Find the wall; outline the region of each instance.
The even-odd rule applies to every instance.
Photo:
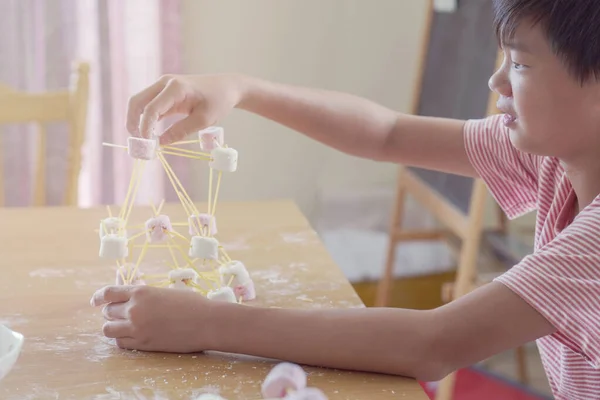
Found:
[[[375,2],[360,0],[251,0],[184,0],[184,65],[186,73],[204,73],[230,71],[241,72],[281,82],[319,87],[349,92],[363,96],[400,111],[409,111],[426,7],[426,0],[379,0]],[[375,187],[393,188],[397,170],[394,165],[375,163],[340,154],[270,121],[237,110],[220,123],[226,128],[226,143],[240,151],[239,170],[224,179],[219,199],[240,200],[291,197],[309,217],[314,216],[318,198],[338,190],[360,193]],[[196,172],[199,183],[193,194],[205,199],[207,170],[200,167]]]

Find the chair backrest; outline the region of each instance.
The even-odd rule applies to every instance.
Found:
[[[47,123],[66,122],[68,129],[68,169],[66,173],[66,187],[63,205],[77,205],[78,197],[78,180],[81,167],[81,150],[84,139],[87,116],[89,91],[89,64],[85,62],[73,63],[70,86],[62,90],[34,93],[18,91],[0,83],[0,124],[15,124],[36,123],[39,135],[33,203],[36,207],[46,205],[46,160],[45,151],[48,135],[46,128]],[[4,171],[0,170],[0,205],[4,205]]]

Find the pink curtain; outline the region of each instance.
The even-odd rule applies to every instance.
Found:
[[[125,118],[127,101],[130,95],[150,84],[164,73],[176,73],[181,71],[181,0],[134,0],[118,1],[96,0],[1,0],[0,5],[0,23],[7,35],[0,35],[0,81],[19,90],[41,91],[66,87],[69,83],[71,62],[83,59],[91,64],[89,108],[85,142],[82,151],[83,158],[79,196],[80,206],[86,207],[101,204],[118,204],[123,201],[130,179],[132,161],[125,150],[102,146],[103,142],[126,144]],[[30,126],[5,126],[1,128],[5,177],[6,205],[30,205],[37,142]],[[48,128],[51,138],[46,149],[48,175],[47,196],[49,205],[61,203],[64,191],[65,151],[66,142],[65,126],[57,124]],[[136,200],[138,204],[177,200],[162,170],[160,162],[148,162]],[[174,170],[185,185],[187,181],[187,159],[171,159]]]

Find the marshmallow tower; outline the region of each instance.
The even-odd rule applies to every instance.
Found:
[[[245,265],[240,261],[231,259],[217,238],[216,207],[223,174],[235,172],[238,167],[238,152],[225,144],[223,127],[209,127],[197,133],[197,140],[184,141],[162,146],[156,135],[148,137],[128,137],[126,146],[103,143],[107,146],[125,149],[133,162],[129,186],[119,213],[113,216],[108,206],[108,216],[100,221],[99,233],[100,245],[99,255],[101,259],[111,260],[116,263],[115,283],[119,285],[147,285],[171,289],[197,292],[211,300],[234,303],[240,303],[253,300],[256,296],[255,286]],[[131,223],[130,218],[137,194],[147,163],[160,163],[180,202],[186,217],[181,223],[162,212],[164,201],[156,208],[151,204],[153,213],[138,223]],[[198,210],[169,163],[166,156],[175,156],[207,162],[209,167],[208,196],[208,210]],[[149,275],[142,271],[148,267],[143,263],[149,258],[166,264],[163,273]],[[191,143],[198,143],[200,148],[186,149],[178,146]]]

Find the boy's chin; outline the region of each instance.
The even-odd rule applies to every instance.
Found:
[[[540,154],[540,144],[534,140],[524,132],[517,128],[518,129],[511,129],[509,133],[509,137],[512,144],[517,150],[527,153],[534,154]]]

